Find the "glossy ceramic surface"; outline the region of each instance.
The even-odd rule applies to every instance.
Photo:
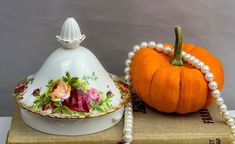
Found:
[[[51,134],[62,135],[82,135],[95,133],[109,128],[115,125],[122,119],[124,108],[121,108],[114,112],[103,116],[86,119],[56,119],[48,117],[44,117],[30,112],[22,108],[21,107],[21,112],[20,110],[22,120],[28,125],[36,130]]]
[[[67,77],[69,73],[67,73],[67,76],[62,77],[61,79],[55,80],[49,80],[44,94],[39,87],[30,91],[32,92],[28,92],[34,81],[35,80],[33,75],[28,77],[27,79],[23,80],[17,85],[14,93],[17,103],[23,108],[34,113],[49,117],[60,118],[68,118],[72,119],[93,117],[100,116],[113,112],[121,108],[128,102],[130,97],[130,93],[127,85],[120,79],[117,76],[109,74],[109,78],[110,77],[114,84],[114,89],[116,89],[118,94],[120,94],[120,98],[114,96],[110,89],[105,93],[101,91],[98,91],[94,88],[90,88],[88,84],[85,80],[70,76],[72,80],[76,78],[81,83],[81,87],[74,88],[73,84],[71,84],[65,80]],[[64,96],[64,99],[55,94],[57,89],[62,96]],[[34,97],[34,100],[29,101],[30,97]],[[30,105],[26,105],[28,104],[24,101],[29,102]],[[63,91],[59,89],[64,88]],[[65,92],[67,88],[68,93]],[[29,93],[29,95],[25,94]]]
[[[56,118],[67,119],[78,119],[105,115],[116,111],[124,106],[129,101],[130,93],[128,86],[117,77],[108,73],[103,67],[97,58],[91,51],[84,47],[80,46],[80,43],[85,37],[81,34],[79,26],[73,18],[68,18],[64,23],[62,27],[61,34],[57,37],[59,41],[63,43],[63,47],[56,49],[47,59],[37,73],[21,81],[16,87],[14,93],[17,102],[22,108],[39,115]]]

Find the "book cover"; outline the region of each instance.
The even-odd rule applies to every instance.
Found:
[[[145,105],[142,101],[135,97],[133,100],[134,104],[134,130],[133,128],[134,135],[133,144],[228,144],[232,143],[232,135],[229,129],[221,115],[217,109],[217,106],[214,104],[210,106],[206,109],[202,109],[195,113],[183,115],[175,114],[168,114],[159,112]],[[123,121],[119,122],[116,126],[104,131],[95,134],[80,136],[60,136],[52,135],[40,132],[33,129],[29,127],[22,121],[20,117],[19,111],[20,110],[16,109],[12,121],[11,127],[8,136],[7,143],[10,144],[52,144],[56,143],[61,144],[86,144],[90,143],[99,144],[105,143],[112,144],[122,143],[122,137]]]

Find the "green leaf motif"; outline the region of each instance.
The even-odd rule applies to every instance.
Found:
[[[68,78],[63,76],[62,79],[64,82],[68,82]]]
[[[89,85],[89,80],[96,81],[98,78],[95,73],[96,72],[92,72],[92,74],[90,75],[85,76],[85,74],[82,79]]]
[[[42,100],[38,99],[34,101],[34,104],[37,105],[42,102],[40,101]]]
[[[72,113],[72,112],[68,107],[64,106],[62,106],[62,111],[63,113],[71,115]]]
[[[100,112],[101,112],[105,111],[100,107],[96,107],[96,110]]]
[[[89,88],[89,87],[86,83],[82,83],[80,87],[83,91],[87,91]]]
[[[44,93],[43,96],[42,94],[40,98],[41,102],[44,102],[46,99],[46,95]]]
[[[95,107],[96,105],[95,101],[93,100],[91,100],[90,103],[92,107]]]
[[[51,88],[52,84],[53,86],[54,81],[53,80],[49,80],[47,85],[46,86],[47,88]]]
[[[28,79],[28,84],[30,81],[30,84],[32,84],[34,79],[33,78],[29,78],[31,79]]]
[[[50,101],[52,97],[51,96],[47,96],[45,97],[44,98],[43,103],[46,103]]]
[[[71,82],[69,82],[71,86],[75,89],[77,89],[79,86],[79,84],[80,86],[82,81],[81,80],[80,81],[78,77],[74,77],[69,81]]]
[[[70,81],[70,83],[76,83],[78,81],[78,77],[73,77]]]
[[[24,92],[20,93],[16,95],[19,96],[19,97],[24,95],[26,93]]]
[[[71,77],[69,72],[66,72],[66,75],[69,80],[70,78]]]
[[[92,107],[91,110],[91,111],[95,111],[96,109],[96,107]]]
[[[57,108],[53,109],[52,113],[60,113],[62,111],[62,107],[55,107]]]
[[[78,112],[80,116],[84,117],[85,115],[85,113],[83,112]]]
[[[42,103],[40,103],[36,106],[38,110],[40,108],[42,107]]]
[[[53,105],[59,107],[57,106],[61,106],[63,104],[59,101],[53,101]]]
[[[53,90],[52,87],[58,80],[52,81],[54,80],[50,80],[47,85],[48,89],[45,93],[40,95],[36,97],[37,98],[34,102],[34,103],[33,107],[40,108],[45,105],[52,109],[52,113],[62,113],[70,115],[78,115],[79,113],[79,116],[84,117],[90,113],[82,112],[78,112],[73,110],[68,107],[63,105],[61,101],[52,101],[52,97],[51,94]],[[73,88],[71,89],[79,89],[85,92],[86,92],[90,89],[89,85],[89,81],[94,81],[98,79],[98,78],[95,73],[96,72],[93,72],[89,75],[84,75],[81,80],[79,77],[72,77],[69,72],[66,72],[65,76],[62,77],[62,80],[67,83]],[[112,108],[112,92],[109,91],[105,93],[101,91],[96,91],[98,92],[100,97],[98,101],[90,100],[90,103],[91,107],[90,112],[104,112]],[[54,109],[52,108],[55,107]]]
[[[99,92],[100,94],[100,98],[99,102],[102,103],[106,100],[106,96],[103,92]]]

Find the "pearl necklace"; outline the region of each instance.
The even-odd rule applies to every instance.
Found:
[[[182,56],[184,60],[201,71],[205,78],[208,83],[208,86],[211,91],[211,95],[214,97],[215,101],[218,106],[218,109],[222,115],[230,129],[233,136],[233,144],[235,144],[235,127],[234,120],[231,116],[229,112],[227,110],[227,106],[228,105],[224,104],[224,100],[221,96],[221,92],[217,89],[218,85],[216,81],[214,81],[214,76],[212,72],[210,72],[210,67],[199,60],[199,59],[184,51],[182,51]],[[160,43],[157,43],[157,44],[153,41],[152,41],[148,43],[147,42],[143,42],[139,45],[134,45],[133,50],[128,53],[128,58],[125,62],[126,66],[124,70],[125,74],[125,81],[129,86],[131,89],[131,84],[130,71],[131,61],[135,54],[139,49],[148,47],[151,48],[155,49],[159,52],[162,52],[167,55],[173,55],[174,51],[175,50],[171,48]],[[128,144],[132,142],[133,138],[133,112],[132,103],[130,102],[126,105],[125,110],[124,123],[124,127],[123,131],[124,137],[123,137],[126,144]]]

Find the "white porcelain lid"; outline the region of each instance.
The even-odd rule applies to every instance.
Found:
[[[122,107],[129,101],[130,93],[128,86],[117,77],[106,72],[106,71],[93,53],[84,47],[80,46],[81,41],[85,38],[81,33],[79,26],[73,18],[68,18],[63,25],[61,34],[56,38],[62,43],[63,47],[56,49],[47,59],[37,73],[20,82],[16,87],[14,93],[17,103],[22,107],[32,112],[46,116],[60,118],[79,118],[94,117],[107,114],[108,113],[113,112]]]

